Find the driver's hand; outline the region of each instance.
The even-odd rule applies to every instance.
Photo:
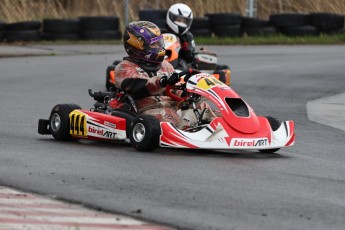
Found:
[[[175,72],[174,73],[173,72],[167,80],[167,84],[171,85],[175,85],[178,81],[179,83],[180,78],[179,74]]]
[[[168,83],[168,77],[165,75],[164,75],[160,77],[159,82],[160,86],[162,87],[166,87]]]

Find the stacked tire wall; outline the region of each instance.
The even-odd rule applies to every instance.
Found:
[[[256,18],[252,18],[244,17],[242,21],[241,28],[242,35],[243,34],[249,36],[263,36],[272,35],[276,34],[276,29],[269,20],[265,20]]]
[[[210,21],[209,17],[195,17],[197,18],[193,18],[193,22],[190,30],[192,34],[196,37],[211,37],[212,35],[212,33]]]
[[[1,21],[0,22],[0,42],[4,40],[5,28],[6,23],[5,23]]]
[[[121,33],[119,29],[119,25],[120,25],[118,17],[104,16],[92,17],[88,17],[84,16],[86,17],[79,17],[80,22],[79,33],[81,39],[86,40],[104,40],[121,39]]]
[[[279,33],[288,36],[316,36],[324,34],[330,35],[339,34],[344,34],[344,15],[340,14],[326,13],[312,13],[308,14],[296,13],[272,14],[268,20],[264,19],[243,17],[237,13],[214,13],[199,17],[194,17],[191,31],[195,37],[209,37],[213,36],[220,37],[260,36],[266,36]],[[44,19],[41,21],[30,21],[10,23],[0,22],[0,41],[12,42],[23,41],[56,40],[118,40],[122,38],[122,34],[120,30],[120,18],[113,16],[86,16],[72,19]],[[138,12],[139,20],[151,21],[164,31],[167,27],[166,22],[167,9],[145,9]]]
[[[21,41],[33,41],[48,40],[46,41],[65,40],[73,41],[80,40],[110,40],[121,39],[122,37],[119,26],[120,24],[118,17],[110,16],[98,16],[94,17],[82,17],[71,19],[44,19],[42,21],[32,21],[9,23],[0,22],[0,41],[14,42]]]
[[[145,10],[141,10],[138,12],[139,20],[144,21],[149,21],[155,24],[162,30],[164,30],[166,27],[166,22],[167,10],[163,9],[159,10],[153,9],[143,9]]]
[[[42,35],[42,39],[45,40],[78,40],[79,38],[79,23],[80,23],[79,19],[45,19],[43,20]]]
[[[210,24],[212,32],[218,37],[240,37],[241,35],[241,24],[243,19],[241,15],[236,13],[217,13],[215,14],[209,14],[205,15],[210,19]]]
[[[267,19],[243,17],[237,13],[215,13],[211,14],[207,14],[203,17],[194,17],[191,31],[195,37],[209,37],[213,36],[220,37],[240,37],[244,35],[249,36],[267,36],[277,34],[279,33],[288,36],[317,36],[321,34],[333,34],[344,33],[344,15],[328,13],[315,13],[305,14],[295,13],[273,14]],[[160,28],[166,28],[166,16],[167,10],[161,10],[147,9],[139,11],[139,20],[144,20],[153,22]]]
[[[270,20],[277,30],[281,33],[288,36],[314,36],[319,34],[316,28],[316,27],[310,25],[310,16],[306,14],[275,14],[270,16]]]
[[[41,26],[41,22],[39,21],[27,21],[25,22],[19,22],[7,24],[4,25],[3,37],[6,41],[10,42],[23,41],[39,41],[41,38],[41,34],[40,30]]]

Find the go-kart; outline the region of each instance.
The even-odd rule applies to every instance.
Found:
[[[251,150],[257,150],[263,152],[275,152],[281,148],[291,146],[295,143],[294,121],[287,121],[281,122],[277,119],[270,117],[257,116],[249,105],[231,88],[211,75],[194,70],[187,70],[179,73],[179,77],[184,77],[184,83],[179,82],[175,85],[167,85],[166,94],[179,103],[183,103],[185,107],[192,108],[197,118],[197,123],[192,127],[182,130],[168,122],[159,122],[154,116],[138,114],[133,98],[120,91],[114,92],[94,92],[89,89],[89,94],[97,101],[90,111],[81,109],[77,104],[60,104],[53,107],[49,119],[40,119],[38,125],[38,134],[51,134],[56,140],[69,140],[88,139],[118,141],[129,143],[139,151],[151,151],[159,147],[178,148],[201,149]],[[201,99],[207,99],[211,106],[219,115],[209,122],[205,122],[202,115],[195,105]],[[179,97],[173,93],[176,89],[184,91],[184,97]]]
[[[190,68],[197,69],[203,72],[209,73],[224,83],[230,86],[231,80],[231,73],[230,68],[226,65],[217,65],[218,59],[216,53],[208,51],[203,48],[194,54],[194,60],[192,63],[188,63],[183,59],[179,57],[179,52],[181,48],[181,44],[178,37],[171,33],[163,33],[164,45],[166,52],[165,59],[177,70],[184,70]],[[114,71],[116,67],[120,62],[119,60],[115,60],[112,65],[108,66],[106,70],[106,74],[105,85],[107,90],[115,87],[115,79],[116,75]]]

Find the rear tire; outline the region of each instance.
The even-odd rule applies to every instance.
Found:
[[[277,119],[273,117],[268,116],[266,117],[270,124],[272,130],[274,131],[278,130],[279,126],[280,128],[281,123],[282,122]],[[259,150],[260,152],[267,153],[272,153],[276,152],[281,149],[279,148],[276,148],[272,149],[267,149]]]
[[[149,115],[141,115],[134,120],[130,128],[130,136],[129,136],[131,143],[131,145],[135,148],[140,151],[152,151],[156,149],[159,145],[159,140],[161,132],[160,126],[160,122],[154,117]]]
[[[76,139],[71,137],[70,132],[70,122],[69,115],[73,110],[82,108],[78,105],[74,104],[57,104],[52,110],[49,119],[49,129],[53,137],[57,140],[63,141],[78,140]]]

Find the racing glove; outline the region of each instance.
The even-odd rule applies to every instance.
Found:
[[[167,84],[171,85],[175,85],[178,81],[179,83],[180,78],[179,74],[175,72],[174,73],[173,72],[167,80]]]
[[[159,82],[160,86],[162,87],[166,87],[168,83],[168,77],[165,75],[164,75],[160,77]]]

